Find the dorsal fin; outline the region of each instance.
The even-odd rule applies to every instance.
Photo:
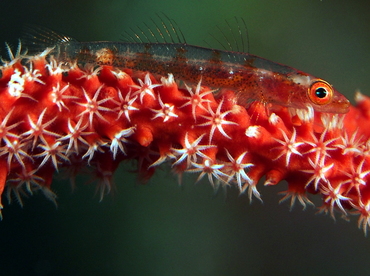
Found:
[[[150,18],[151,22],[154,24],[151,28],[147,23],[143,23],[144,27],[137,26],[137,30],[132,29],[130,28],[132,32],[125,32],[122,36],[123,40],[127,42],[148,43],[177,43],[186,44],[185,38],[182,32],[175,21],[169,18],[166,14],[162,13],[162,15],[156,14],[157,18],[156,19]]]
[[[23,34],[21,38],[22,47],[26,48],[30,54],[37,53],[44,50],[48,47],[53,47],[58,44],[72,41],[76,41],[76,40],[68,36],[61,33],[56,32],[47,28],[34,25],[26,25],[24,28]]]
[[[248,31],[246,23],[243,18],[234,17],[234,20],[225,20],[226,24],[228,30],[226,31],[222,28],[220,26],[216,26],[217,30],[217,35],[211,33],[210,36],[221,46],[223,50],[238,52],[249,53],[250,49],[249,48],[249,42]],[[204,41],[208,46],[212,48],[209,42]]]

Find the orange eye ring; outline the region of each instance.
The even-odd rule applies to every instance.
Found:
[[[330,103],[333,97],[334,90],[331,85],[327,82],[323,80],[316,80],[316,81],[312,83],[308,90],[308,96],[313,103],[319,105],[324,105]]]

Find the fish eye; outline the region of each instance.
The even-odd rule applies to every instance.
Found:
[[[308,95],[311,101],[315,104],[320,105],[324,105],[329,103],[332,99],[334,91],[331,85],[325,81],[321,80],[316,80],[318,81],[313,82],[309,88],[308,91]]]

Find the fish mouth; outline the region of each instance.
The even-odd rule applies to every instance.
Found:
[[[335,93],[333,100],[329,105],[331,106],[330,111],[329,110],[325,112],[334,113],[339,113],[343,114],[348,112],[350,108],[351,104],[349,100],[344,96],[342,95],[343,94]]]

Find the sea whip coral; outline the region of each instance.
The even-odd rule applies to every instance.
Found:
[[[238,105],[234,91],[224,90],[217,93],[199,83],[194,86],[180,83],[171,76],[155,76],[149,73],[109,66],[87,65],[83,68],[72,62],[59,63],[48,55],[50,49],[46,49],[42,54],[31,56],[10,53],[11,60],[2,62],[0,83],[0,135],[1,139],[0,156],[0,194],[4,192],[10,202],[13,196],[22,204],[21,196],[40,190],[51,200],[55,202],[56,195],[51,191],[53,173],[65,168],[72,178],[84,167],[89,166],[95,173],[101,198],[110,191],[112,175],[123,160],[136,160],[140,177],[144,180],[149,179],[160,164],[167,163],[177,174],[196,173],[199,179],[206,177],[214,187],[221,185],[235,186],[243,193],[261,200],[257,187],[258,181],[266,175],[264,185],[275,185],[284,179],[289,183],[281,201],[290,200],[292,207],[297,200],[304,208],[310,203],[309,194],[320,194],[322,198],[321,212],[328,213],[334,218],[336,210],[345,218],[350,214],[359,214],[358,224],[366,234],[370,221],[370,189],[368,184],[370,171],[370,129],[366,127],[370,114],[370,99],[358,93],[356,97],[357,107],[352,107],[346,115],[327,114],[315,112],[308,106],[306,111],[254,102],[247,108]]]

